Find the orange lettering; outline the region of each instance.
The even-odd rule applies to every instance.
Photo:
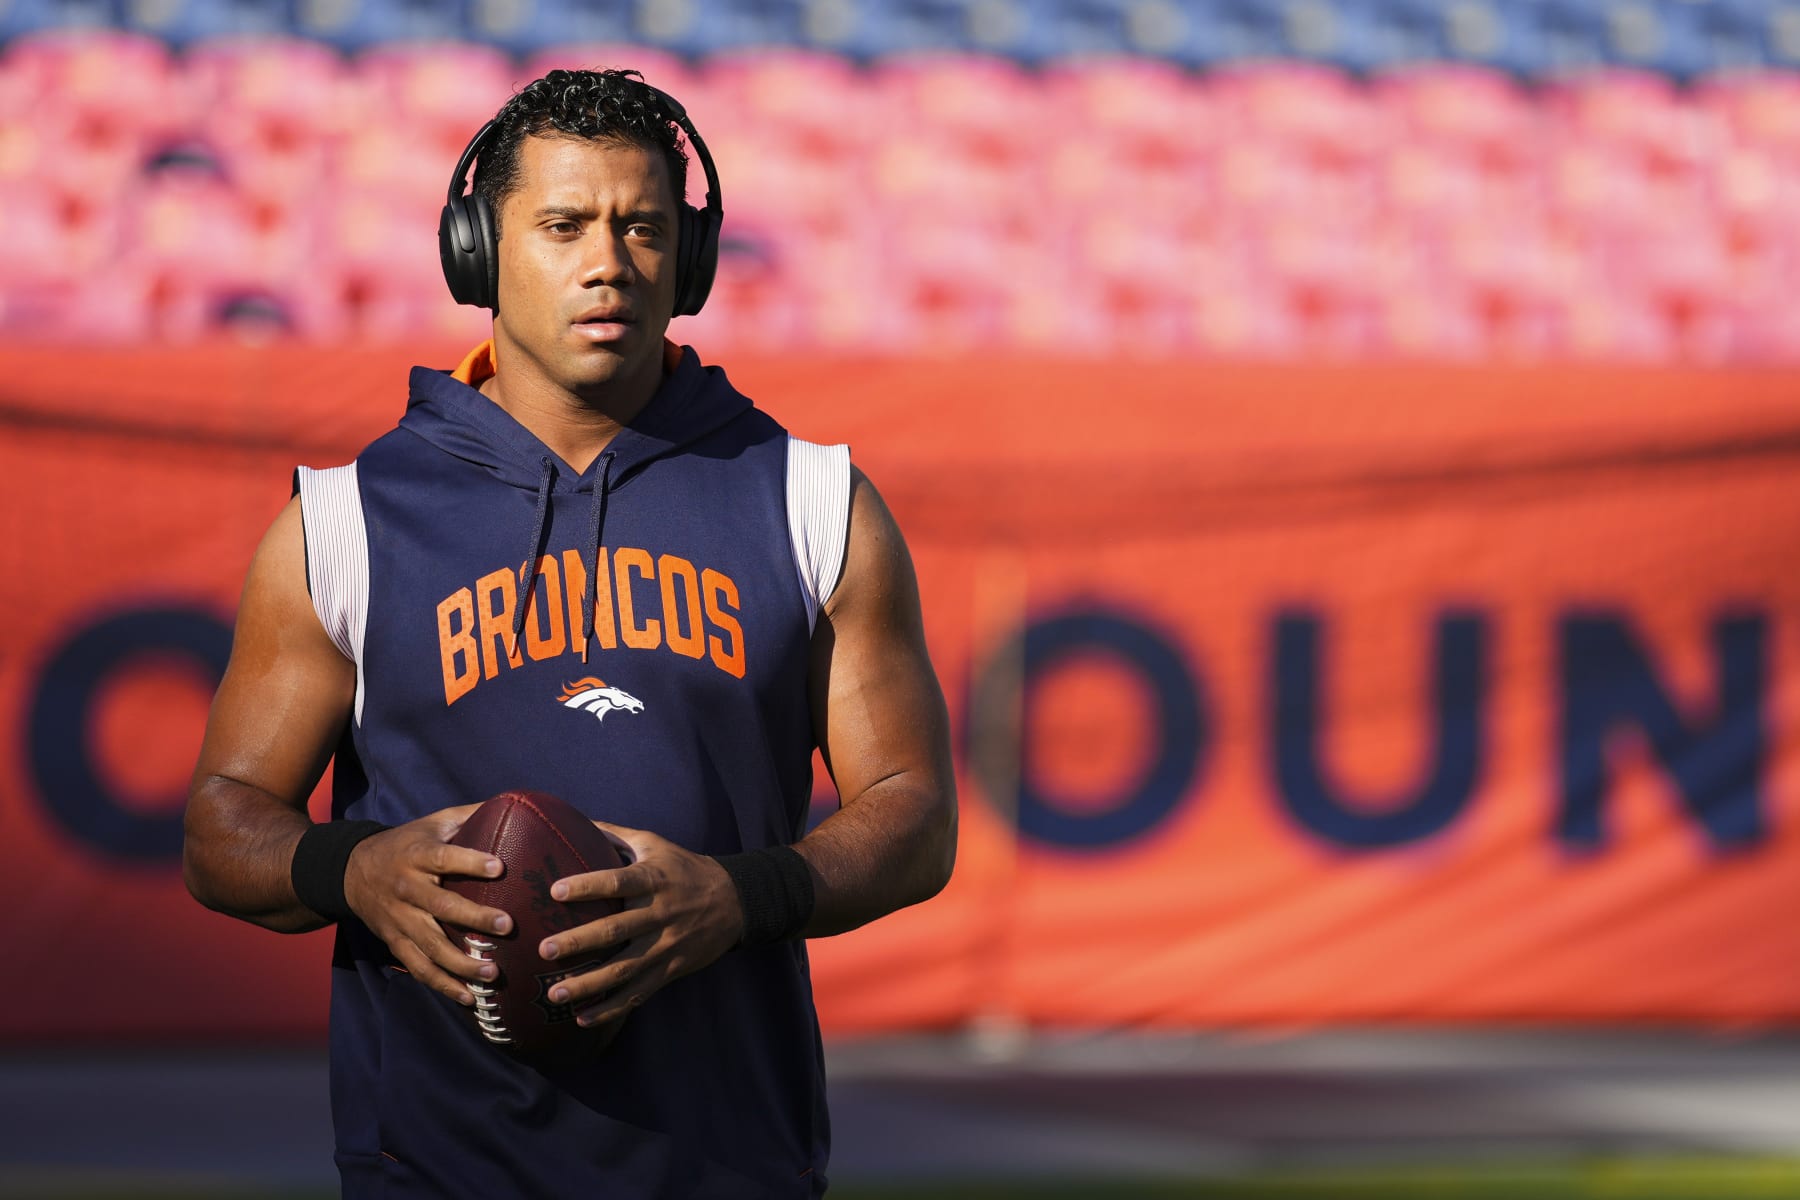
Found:
[[[567,643],[560,571],[556,559],[546,554],[540,560],[537,570],[544,583],[545,603],[541,614],[537,603],[538,591],[534,581],[530,595],[531,608],[526,623],[526,641],[529,654],[535,662],[564,653]]]
[[[734,581],[728,576],[709,568],[703,571],[701,578],[705,596],[705,611],[710,622],[730,638],[729,648],[723,638],[713,636],[708,639],[712,662],[720,669],[740,679],[745,675],[745,651],[741,626],[735,615],[739,605],[739,593]]]
[[[465,587],[445,598],[436,608],[446,706],[452,704],[475,687],[479,678],[478,652],[472,631],[474,624],[474,605],[470,589]],[[452,629],[452,615],[460,615],[460,628]],[[457,667],[459,654],[463,666]]]
[[[670,649],[687,657],[698,659],[704,656],[706,651],[703,624],[700,611],[699,583],[693,564],[686,559],[666,553],[657,560],[661,589],[661,599],[666,641]],[[678,598],[677,583],[684,586]]]
[[[485,676],[491,679],[498,675],[499,661],[505,651],[505,641],[510,638],[514,611],[514,591],[518,580],[510,568],[501,568],[481,577],[475,585],[476,593],[482,597],[479,613],[479,636]],[[517,667],[523,664],[523,656],[515,651],[507,660],[509,667]]]
[[[655,581],[655,567],[647,551],[637,548],[625,547],[615,552],[613,562],[615,575],[618,580],[618,612],[622,636],[626,646],[637,649],[653,649],[661,645],[661,622],[647,618],[641,626],[636,623],[634,597],[631,578],[634,571],[645,581]]]
[[[572,639],[579,641],[582,635],[581,624],[586,601],[587,570],[577,550],[564,550],[562,558],[568,600],[569,624]],[[597,560],[599,573],[596,588],[595,611],[593,624],[601,646],[607,649],[616,648],[616,637],[610,574],[607,558],[603,548]]]

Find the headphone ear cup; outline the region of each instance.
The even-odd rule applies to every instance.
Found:
[[[498,302],[498,232],[487,197],[479,193],[471,193],[467,199],[471,208],[480,259],[478,266],[482,292],[475,304],[497,312]]]
[[[446,282],[454,300],[459,304],[487,306],[488,268],[483,245],[483,232],[478,228],[477,214],[471,203],[479,197],[463,196],[450,199],[442,210],[439,227],[440,262]]]
[[[681,212],[677,291],[673,316],[694,315],[701,310],[709,294],[716,274],[719,245],[719,223],[712,209],[700,209],[684,204]]]

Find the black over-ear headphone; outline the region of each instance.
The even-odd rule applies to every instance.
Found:
[[[490,119],[471,139],[457,163],[440,219],[438,235],[441,265],[451,294],[458,303],[493,309],[497,307],[498,277],[497,232],[487,199],[474,191],[463,192],[469,170],[497,124]],[[719,179],[711,156],[681,104],[657,88],[642,84],[663,106],[666,113],[685,134],[700,161],[707,181],[706,207],[699,209],[677,196],[679,226],[674,316],[698,314],[705,302],[716,274],[722,214]]]

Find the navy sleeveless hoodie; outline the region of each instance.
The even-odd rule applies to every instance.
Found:
[[[550,791],[594,817],[655,832],[697,853],[722,854],[800,840],[809,801],[814,740],[806,688],[811,612],[789,533],[788,434],[686,348],[649,405],[586,471],[574,471],[496,404],[445,372],[414,368],[405,418],[358,457],[348,481],[361,514],[366,595],[360,630],[327,629],[352,641],[359,674],[356,710],[335,758],[333,816],[397,823],[514,788]],[[483,1043],[464,1012],[399,969],[382,942],[352,918],[338,927],[331,987],[331,1083],[338,1161],[346,1197],[800,1197],[823,1193],[829,1141],[821,1048],[803,942],[740,950],[663,989],[628,1019],[610,1049],[587,1064],[538,1071]],[[314,528],[330,508],[302,488],[311,584],[318,604],[327,557],[354,558],[356,530]]]

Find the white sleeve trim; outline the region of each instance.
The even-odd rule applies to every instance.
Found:
[[[786,481],[787,512],[792,552],[808,614],[809,630],[816,625],[818,614],[836,587],[843,570],[847,544],[851,486],[850,455],[847,445],[824,446],[789,436]]]
[[[314,608],[330,640],[357,668],[355,719],[360,726],[364,699],[363,654],[369,587],[368,546],[355,463],[327,469],[297,468],[297,480],[301,502],[309,588]]]

